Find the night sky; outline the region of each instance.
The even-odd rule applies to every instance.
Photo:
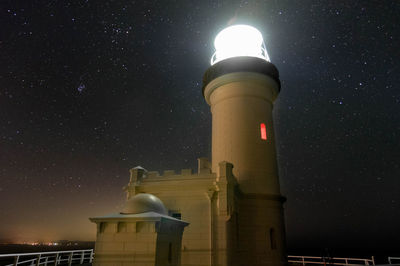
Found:
[[[286,210],[287,237],[289,246],[313,245],[328,247],[333,245],[380,247],[400,239],[400,1],[288,1],[148,1],[40,0],[22,1],[10,0],[0,2],[0,239],[23,241],[69,239],[95,240],[95,225],[89,222],[88,217],[116,212],[122,208],[125,198],[121,188],[129,181],[129,169],[138,165],[151,170],[196,168],[196,158],[211,155],[211,113],[202,96],[202,77],[214,52],[213,39],[220,30],[230,24],[245,23],[257,27],[263,34],[270,58],[280,71],[282,89],[274,108],[275,127],[282,194],[287,197]]]

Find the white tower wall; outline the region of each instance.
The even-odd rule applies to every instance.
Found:
[[[287,264],[285,242],[285,231],[282,202],[286,199],[280,193],[272,115],[273,103],[279,92],[280,86],[277,69],[270,63],[262,59],[253,57],[234,57],[219,62],[208,69],[204,77],[204,97],[211,108],[212,118],[212,172],[217,172],[219,162],[226,161],[233,164],[233,173],[238,182],[239,194],[237,200],[237,206],[227,225],[227,231],[230,235],[227,239],[227,266],[240,266],[283,265]],[[266,130],[266,139],[261,136],[261,124],[265,124]]]
[[[276,157],[272,113],[273,102],[278,92],[278,85],[274,80],[263,74],[247,72],[227,74],[217,78],[208,84],[204,91],[206,100],[211,105],[212,119],[212,171],[217,173],[219,161],[228,161],[234,165],[233,172],[241,188],[244,193],[255,193],[280,194]],[[261,139],[260,126],[263,122],[266,126],[267,140]]]

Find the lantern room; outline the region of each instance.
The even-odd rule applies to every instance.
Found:
[[[233,25],[222,30],[216,37],[214,43],[215,50],[216,50],[211,59],[211,65],[228,58],[243,56],[257,57],[265,60],[270,61],[268,54],[266,50],[262,35],[257,29],[251,26],[247,25]]]

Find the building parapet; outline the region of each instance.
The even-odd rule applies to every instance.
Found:
[[[164,170],[161,176],[158,171],[148,171],[141,167],[136,167],[130,170],[131,174],[130,181],[123,189],[127,194],[127,199],[128,199],[137,194],[143,192],[144,186],[149,185],[158,185],[163,184],[167,187],[170,186],[175,187],[180,182],[184,180],[191,180],[195,182],[202,182],[194,186],[198,188],[205,186],[211,186],[209,189],[225,193],[229,186],[229,197],[229,204],[232,204],[233,191],[237,185],[237,181],[232,172],[233,164],[224,161],[219,163],[219,170],[215,173],[211,171],[211,164],[207,158],[198,158],[198,172],[194,174],[192,169],[181,169],[180,173],[177,173],[173,170]],[[168,181],[168,183],[163,183],[161,182]],[[190,184],[194,185],[194,183],[186,183]],[[214,186],[214,190],[210,188]]]
[[[193,169],[181,169],[180,173],[175,172],[175,170],[164,170],[162,175],[157,171],[150,171],[146,173],[146,174],[140,182],[144,182],[152,180],[162,180],[181,179],[196,179],[208,177],[215,177],[216,175],[215,173],[211,173],[211,171],[207,173],[206,172],[198,173],[193,173]]]
[[[211,169],[211,164],[207,158],[203,157],[198,159],[198,172],[194,174],[192,169],[181,169],[180,174],[178,174],[173,170],[164,170],[162,175],[157,171],[148,171],[142,167],[138,166],[134,168],[130,169],[130,181],[128,185],[137,185],[143,182],[147,179],[172,178],[170,177],[177,178],[190,177],[194,178],[195,177],[197,178],[199,175],[204,176],[212,174]]]

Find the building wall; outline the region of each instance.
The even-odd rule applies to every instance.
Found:
[[[206,82],[204,89],[204,97],[211,108],[212,116],[212,171],[217,172],[221,161],[225,160],[234,164],[233,173],[237,179],[239,191],[236,196],[235,212],[229,214],[226,229],[229,233],[227,237],[228,265],[233,266],[258,265],[287,265],[286,257],[284,221],[283,214],[283,198],[280,193],[272,113],[273,103],[279,93],[279,82],[277,73],[269,73],[275,68],[269,63],[263,61],[263,71],[251,71],[252,67],[246,70],[231,71],[240,60],[252,60],[251,64],[253,67],[260,63],[259,59],[228,59],[223,63],[211,67],[206,74],[213,78]],[[266,128],[266,132],[260,130]]]
[[[268,197],[264,195],[241,195],[239,202],[239,210],[236,217],[237,243],[233,257],[234,263],[230,264],[233,266],[262,265],[272,265],[277,266],[286,264],[286,259],[285,230],[283,222],[283,217],[282,198],[276,197]]]
[[[244,72],[227,74],[219,77],[210,82],[205,89],[205,95],[211,108],[212,116],[212,171],[217,172],[220,161],[227,161],[235,165],[233,172],[239,183],[241,190],[246,193],[280,194],[279,185],[272,115],[273,101],[278,90],[276,82],[268,76],[261,74]],[[260,126],[262,122],[266,125],[267,140],[261,139]]]
[[[235,180],[232,174],[232,165],[225,162],[221,163],[217,173],[211,173],[210,169],[203,165],[211,166],[202,159],[199,162],[199,173],[192,174],[190,170],[184,169],[180,174],[176,174],[172,171],[164,171],[164,175],[160,176],[157,172],[150,172],[145,175],[136,171],[131,171],[131,181],[125,188],[128,199],[138,193],[149,193],[154,195],[161,199],[171,215],[181,213],[181,219],[189,223],[184,232],[182,240],[181,253],[181,266],[222,266],[227,265],[227,222],[231,213],[234,209],[234,194]]]
[[[208,173],[204,173],[200,175],[188,173],[179,175],[174,174],[171,172],[166,172],[169,174],[162,176],[155,175],[151,173],[148,177],[141,180],[140,184],[136,184],[134,189],[135,193],[149,193],[154,195],[161,199],[168,210],[175,213],[180,213],[182,220],[189,222],[189,226],[185,228],[182,240],[181,252],[181,260],[182,266],[190,265],[203,266],[207,266],[211,265],[212,255],[212,245],[211,241],[212,237],[211,218],[211,212],[212,204],[210,199],[209,192],[214,190],[215,175]]]
[[[178,226],[173,222],[169,221],[164,221],[161,223],[161,227],[157,236],[156,259],[155,266],[180,266],[181,258],[181,243],[183,231],[182,232],[182,227]]]
[[[127,217],[112,218],[112,221],[105,221],[100,218],[93,218],[98,225],[98,230],[95,248],[95,259],[93,265],[100,266],[179,266],[180,262],[182,233],[187,223],[164,217],[142,217],[138,218],[125,218]]]
[[[95,259],[93,265],[96,266],[150,266],[155,264],[155,258],[157,234],[155,228],[155,222],[123,222],[100,222],[98,226],[98,230],[95,247]]]

